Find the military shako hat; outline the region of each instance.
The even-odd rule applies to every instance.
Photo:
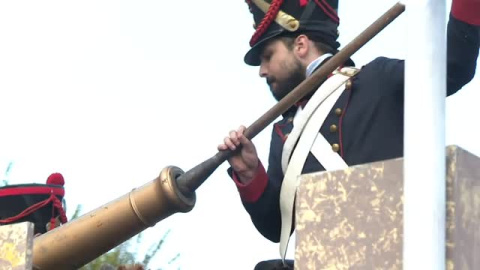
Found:
[[[333,53],[337,52],[340,45],[337,41],[338,35],[339,18],[337,14],[338,6],[338,0],[246,0],[251,13],[253,14],[255,31],[250,40],[251,49],[245,54],[244,61],[249,65],[256,66],[260,65],[260,54],[263,47],[268,41],[275,37],[284,36],[291,36],[295,37],[301,34],[305,34],[312,40],[321,42],[329,47]]]
[[[53,173],[47,179],[46,184],[35,183],[11,185],[0,187],[0,226],[28,221],[34,223],[34,234],[42,234],[68,221],[65,212],[63,200],[65,194],[64,185],[64,177],[59,173]]]

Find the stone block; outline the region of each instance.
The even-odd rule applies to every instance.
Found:
[[[400,158],[351,167],[343,171],[322,172],[302,175],[296,198],[296,234],[295,269],[402,269],[403,215],[403,159]],[[480,159],[458,146],[448,146],[446,160],[447,164],[446,181],[447,200],[446,207],[446,269],[480,269],[480,257],[478,253],[480,246],[480,205]]]
[[[34,225],[30,222],[24,222],[20,223],[0,226],[0,270],[28,270],[32,269],[32,254]]]

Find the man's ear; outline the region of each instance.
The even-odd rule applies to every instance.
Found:
[[[297,55],[297,56],[301,58],[305,58],[308,54],[310,45],[310,41],[308,37],[306,35],[302,34],[298,36],[297,36],[294,43],[294,51]]]

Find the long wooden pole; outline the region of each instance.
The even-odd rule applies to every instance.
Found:
[[[336,54],[316,71],[294,89],[286,96],[246,129],[245,136],[250,139],[253,138],[270,124],[278,117],[292,106],[303,97],[310,93],[313,89],[317,89],[320,84],[324,82],[328,75],[338,67],[346,62],[350,57],[400,15],[405,11],[405,7],[402,3],[398,2],[352,41]],[[185,194],[191,194],[225,161],[231,156],[233,152],[229,150],[219,152],[212,157],[199,164],[177,178],[177,183],[180,190]]]

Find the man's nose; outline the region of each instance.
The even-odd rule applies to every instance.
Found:
[[[267,65],[261,64],[259,68],[259,76],[262,77],[262,78],[267,77],[268,74],[266,66]]]

